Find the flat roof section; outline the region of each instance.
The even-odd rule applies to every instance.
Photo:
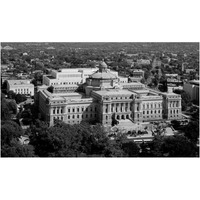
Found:
[[[45,77],[48,77],[50,79],[56,79],[56,78],[50,75]]]
[[[114,95],[120,96],[123,95],[131,95],[135,93],[132,92],[127,90],[113,89],[104,89],[106,90],[97,91],[93,91],[93,92],[102,96],[107,95],[105,96]]]

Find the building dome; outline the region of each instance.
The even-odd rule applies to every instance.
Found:
[[[99,70],[90,76],[91,79],[98,79],[105,80],[103,79],[108,80],[118,79],[117,78],[117,76],[116,75],[111,73],[108,69],[108,68],[107,64],[103,61],[99,64]]]

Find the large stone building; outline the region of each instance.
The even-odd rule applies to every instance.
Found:
[[[86,78],[86,82],[83,84],[82,91],[77,92],[78,87],[76,83],[66,85],[62,83],[49,87],[50,84],[44,85],[38,88],[36,99],[38,100],[39,108],[41,114],[45,121],[49,123],[49,125],[53,125],[55,119],[59,119],[67,123],[72,124],[80,123],[82,121],[95,121],[103,124],[104,125],[112,125],[120,120],[128,119],[133,122],[154,121],[165,119],[177,119],[181,118],[181,96],[171,92],[163,93],[146,88],[142,83],[136,82],[129,83],[124,77],[120,79],[117,72],[113,72],[109,70],[105,62],[101,62],[98,70]],[[69,82],[68,78],[67,78],[63,82]]]
[[[27,95],[34,96],[34,86],[31,82],[31,80],[23,80],[19,79],[21,80],[6,80],[7,84],[7,92],[12,90],[14,92],[17,94],[23,94]]]
[[[51,75],[44,75],[43,78],[43,84],[48,85],[46,86],[55,85],[66,85],[79,84],[83,84],[88,77],[96,71],[97,71],[98,68],[66,68],[68,69],[63,69],[56,71],[58,70],[52,70]]]

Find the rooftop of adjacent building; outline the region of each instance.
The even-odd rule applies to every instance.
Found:
[[[195,85],[199,86],[200,82],[200,80],[192,80],[190,81],[189,82],[189,83]]]
[[[51,70],[56,72],[59,73],[57,72],[62,73],[75,72],[90,71],[94,71],[99,69],[95,67],[96,68],[64,68],[57,70]]]
[[[8,80],[6,81],[10,84],[8,85],[34,85],[31,83],[31,79],[27,79],[23,80],[19,79],[20,80]]]
[[[145,87],[143,86],[145,85],[140,82],[128,82],[126,83],[120,83],[120,85],[124,86],[126,85],[129,86],[127,85],[132,86],[138,86]]]
[[[50,75],[45,76],[48,77],[50,79],[56,79],[56,78]]]
[[[105,90],[93,91],[93,92],[99,95],[104,96],[108,96],[112,95],[117,96],[126,95],[130,95],[134,94],[134,93],[128,90],[118,89],[103,89]]]
[[[133,72],[140,72],[144,73],[144,71],[140,69],[135,69],[131,72],[135,73]]]

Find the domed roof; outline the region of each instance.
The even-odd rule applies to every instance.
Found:
[[[108,79],[114,80],[112,79],[117,79],[117,76],[114,74],[113,74],[110,72],[109,71],[106,63],[102,61],[99,66],[99,70],[90,76],[90,78],[95,79],[106,79],[110,80]]]
[[[99,72],[99,71],[95,73],[90,76],[90,78],[95,79],[117,79],[117,77],[113,74],[109,72]]]

